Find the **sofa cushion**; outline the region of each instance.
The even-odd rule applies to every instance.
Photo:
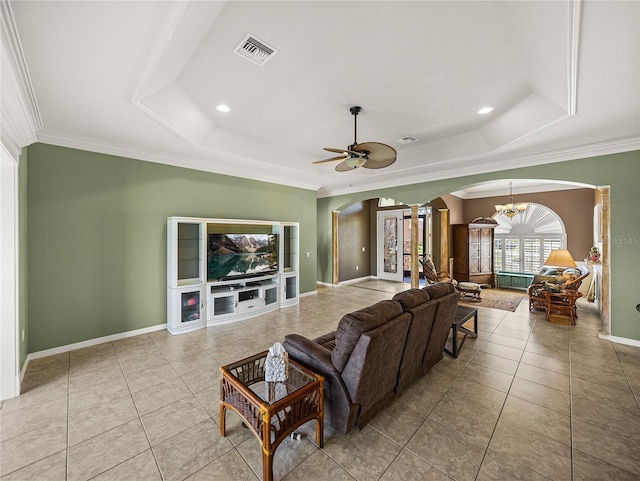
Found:
[[[431,299],[438,299],[442,297],[455,291],[455,287],[450,283],[438,283],[426,286],[423,290],[427,292]]]
[[[404,311],[408,311],[418,305],[429,301],[430,297],[428,292],[422,289],[411,289],[398,293],[392,298],[400,303]]]
[[[338,371],[342,372],[350,356],[362,333],[364,333],[376,328],[403,313],[402,307],[399,302],[391,300],[383,300],[373,305],[343,316],[338,325],[335,337],[335,348],[332,353],[331,358],[334,365]]]

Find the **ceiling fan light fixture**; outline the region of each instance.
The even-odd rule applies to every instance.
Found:
[[[361,167],[369,169],[379,169],[387,167],[393,164],[397,158],[397,152],[393,147],[379,142],[370,142],[358,143],[357,138],[357,117],[362,109],[360,106],[352,106],[349,110],[353,117],[354,123],[354,142],[346,148],[347,150],[325,147],[324,150],[339,154],[338,156],[313,162],[315,164],[319,164],[336,161],[341,161],[334,169],[338,172],[346,172]]]

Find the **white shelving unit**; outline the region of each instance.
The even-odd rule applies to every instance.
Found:
[[[299,223],[178,217],[170,217],[167,221],[168,247],[167,278],[167,329],[173,334],[189,332],[208,326],[243,320],[281,308],[297,305],[299,301]],[[241,278],[207,279],[208,267],[207,253],[209,234],[231,233],[274,234],[278,236],[278,265],[277,272]]]

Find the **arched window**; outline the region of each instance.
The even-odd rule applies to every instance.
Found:
[[[566,248],[566,230],[561,218],[554,211],[540,204],[530,203],[525,211],[513,217],[509,217],[502,213],[496,213],[493,217],[498,223],[494,237],[494,265],[495,271],[538,273],[543,265],[545,260],[553,249]]]

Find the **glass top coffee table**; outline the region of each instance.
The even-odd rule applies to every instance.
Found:
[[[288,378],[286,382],[265,382],[265,375],[267,350],[258,354],[228,365],[221,367],[220,431],[222,436],[226,436],[225,419],[226,409],[232,409],[239,414],[261,443],[263,456],[263,481],[273,481],[273,456],[279,444],[297,428],[310,420],[316,420],[316,445],[323,447],[324,399],[324,378],[314,373],[292,360],[289,360]]]

